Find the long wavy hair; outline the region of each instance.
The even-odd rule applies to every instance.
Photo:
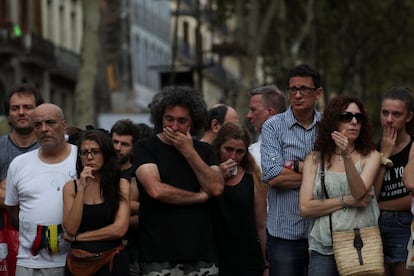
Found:
[[[331,100],[330,100],[323,113],[322,119],[319,124],[317,139],[315,143],[315,151],[318,151],[324,155],[325,160],[330,161],[334,153],[336,146],[331,136],[332,132],[338,129],[340,123],[339,116],[351,103],[355,103],[359,108],[361,113],[364,114],[365,118],[361,123],[361,127],[359,136],[355,141],[355,150],[364,156],[368,155],[371,151],[375,149],[375,144],[373,140],[372,128],[366,108],[359,98],[352,96],[338,96]]]
[[[102,168],[100,170],[100,189],[103,196],[104,202],[110,206],[111,214],[114,218],[119,207],[119,203],[121,199],[120,185],[119,185],[121,173],[113,143],[108,134],[96,129],[88,130],[81,133],[78,143],[78,152],[76,168],[78,179],[84,167],[80,155],[82,142],[87,140],[94,141],[98,144],[104,160]]]
[[[244,168],[248,172],[253,174],[257,176],[261,175],[260,169],[256,163],[255,160],[249,151],[248,146],[250,145],[251,139],[249,133],[246,128],[241,127],[239,124],[231,122],[226,122],[220,129],[212,143],[212,146],[218,157],[219,155],[220,147],[230,139],[241,140],[244,142],[245,148],[245,154],[240,162],[240,166]]]

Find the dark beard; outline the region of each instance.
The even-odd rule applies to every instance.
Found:
[[[121,166],[128,162],[129,160],[130,162],[130,156],[124,156],[119,159],[118,160],[119,165],[121,165]]]
[[[27,135],[33,132],[33,127],[27,127],[23,128],[14,128],[14,131],[19,134],[22,135]]]

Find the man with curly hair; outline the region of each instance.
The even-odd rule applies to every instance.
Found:
[[[217,258],[214,240],[208,199],[220,195],[224,189],[223,178],[219,169],[217,157],[209,144],[193,139],[202,129],[206,121],[207,115],[206,105],[200,94],[192,88],[181,86],[165,87],[161,92],[155,95],[150,105],[151,120],[154,125],[155,135],[148,138],[137,141],[134,146],[134,168],[140,195],[140,224],[138,232],[138,237],[140,264],[142,275],[218,275],[218,270],[216,263]]]

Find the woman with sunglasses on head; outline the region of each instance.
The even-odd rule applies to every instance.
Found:
[[[377,148],[381,152],[382,158],[381,166],[378,172],[375,184],[375,190],[380,210],[380,214],[379,223],[383,245],[384,253],[385,275],[412,275],[411,271],[406,269],[407,249],[407,244],[411,234],[411,222],[413,217],[410,211],[411,198],[408,191],[404,185],[403,178],[404,168],[408,163],[410,152],[413,143],[412,132],[412,122],[414,106],[414,98],[412,93],[409,89],[402,87],[394,87],[384,93],[382,100],[380,117],[382,128],[382,136]]]
[[[213,148],[219,159],[221,171],[225,180],[224,193],[219,197],[213,199],[214,210],[213,214],[218,255],[219,276],[237,276],[241,275],[258,276],[267,275],[268,271],[264,261],[266,237],[266,187],[261,181],[261,172],[254,159],[248,150],[250,143],[250,137],[248,131],[236,123],[228,122],[222,126],[212,144]]]
[[[122,238],[127,231],[129,223],[129,184],[127,180],[122,178],[113,143],[107,134],[99,130],[87,130],[80,135],[78,147],[77,170],[77,180],[70,181],[65,184],[63,192],[63,222],[66,238],[72,242],[71,249],[67,258],[67,264],[66,275],[79,275],[76,269],[82,269],[82,273],[92,268],[99,262],[103,265],[96,271],[91,271],[91,275],[129,275],[129,264],[128,257],[122,246]],[[86,255],[95,255],[99,253],[99,258],[93,258],[80,264],[76,262],[76,254],[79,249],[84,250]]]
[[[322,119],[319,124],[318,135],[315,145],[315,151],[310,153],[306,158],[304,165],[303,176],[299,199],[300,209],[302,216],[312,218],[308,239],[310,256],[309,263],[308,275],[338,275],[337,269],[333,253],[332,242],[329,219],[331,215],[333,231],[353,229],[355,227],[364,227],[377,225],[379,212],[373,191],[373,185],[380,163],[380,154],[375,149],[375,145],[372,139],[371,126],[364,105],[358,98],[350,96],[338,96],[330,101],[324,111]],[[321,181],[321,163],[325,173],[324,187]],[[323,188],[326,187],[326,195]]]

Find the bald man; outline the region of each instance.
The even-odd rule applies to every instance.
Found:
[[[204,133],[200,141],[206,142],[210,144],[212,143],[221,127],[221,126],[227,122],[238,122],[238,115],[236,111],[230,106],[223,104],[217,104],[211,108],[208,112],[208,122],[204,129]]]
[[[56,105],[47,103],[39,105],[29,117],[40,148],[18,156],[11,162],[7,174],[6,193],[5,204],[9,213],[10,222],[14,224],[19,230],[19,248],[16,275],[34,275],[38,273],[42,275],[64,275],[64,269],[66,257],[70,244],[63,239],[62,216],[63,209],[62,192],[65,183],[76,176],[76,164],[77,150],[76,146],[66,143],[64,135],[66,124],[62,110]]]

